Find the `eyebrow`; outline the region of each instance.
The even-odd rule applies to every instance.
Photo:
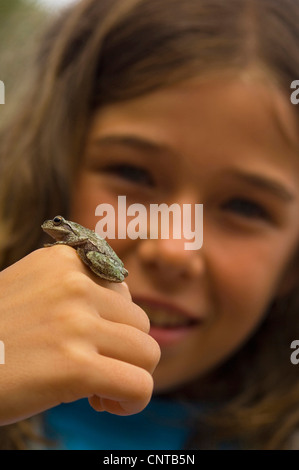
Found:
[[[144,138],[138,136],[128,135],[108,135],[101,137],[99,137],[92,142],[93,145],[97,145],[102,146],[109,145],[113,144],[126,146],[136,150],[150,153],[154,155],[160,154],[162,152],[166,152],[170,154],[178,156],[178,154],[165,144],[148,140]]]
[[[295,199],[295,195],[288,189],[282,184],[276,180],[263,175],[251,172],[235,169],[229,172],[244,182],[252,185],[259,189],[265,190],[273,194],[273,195],[286,202],[290,202]]]
[[[177,153],[172,149],[163,143],[155,142],[139,136],[122,134],[117,135],[112,134],[96,138],[92,143],[94,145],[109,145],[113,144],[126,146],[141,151],[147,152],[154,156],[164,152],[177,157],[181,157],[181,155]],[[269,177],[248,171],[245,171],[237,169],[232,169],[228,173],[238,178],[244,182],[252,185],[259,189],[265,190],[273,194],[273,195],[286,202],[290,202],[295,199],[295,195],[279,182]]]

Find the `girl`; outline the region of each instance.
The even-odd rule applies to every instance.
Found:
[[[299,419],[299,373],[290,360],[290,343],[298,337],[298,308],[299,174],[297,109],[290,102],[290,83],[299,76],[299,7],[297,1],[245,0],[83,0],[62,14],[45,36],[36,64],[35,81],[14,122],[4,132],[1,154],[1,338],[5,345],[6,364],[1,367],[0,417],[4,448],[28,445],[28,423],[21,420],[44,412],[38,428],[44,436],[58,438],[61,448],[197,448],[208,449],[228,445],[233,448],[265,449],[292,448]],[[201,250],[185,250],[185,239],[122,239],[109,241],[130,272],[125,284],[103,283],[86,269],[70,246],[43,248],[42,222],[58,214],[94,230],[97,220],[94,209],[101,203],[108,203],[117,208],[118,195],[126,195],[128,205],[138,202],[149,208],[151,204],[204,204],[204,242]]]

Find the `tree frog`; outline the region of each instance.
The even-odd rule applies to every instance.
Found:
[[[47,244],[44,246],[52,246],[58,244],[68,245],[75,248],[80,258],[95,274],[104,279],[114,282],[122,282],[128,274],[128,271],[124,268],[124,264],[118,257],[110,245],[106,241],[93,231],[82,226],[75,222],[69,221],[58,215],[51,220],[47,220],[40,226],[44,231],[57,241],[52,244]]]

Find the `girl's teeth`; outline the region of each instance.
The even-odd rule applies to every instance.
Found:
[[[170,327],[176,327],[190,325],[191,322],[190,319],[174,312],[169,313],[164,310],[160,309],[155,309],[153,310],[147,307],[144,309],[148,315],[150,322],[153,326]]]

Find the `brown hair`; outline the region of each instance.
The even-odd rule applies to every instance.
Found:
[[[40,225],[45,219],[62,212],[67,217],[69,210],[69,199],[75,174],[79,167],[86,134],[93,112],[105,104],[132,98],[195,76],[207,77],[228,72],[236,75],[252,67],[257,68],[289,98],[291,82],[299,76],[299,4],[296,0],[149,0],[83,0],[63,13],[46,33],[37,58],[31,88],[18,116],[6,128],[3,133],[0,153],[0,267],[5,268],[42,244]],[[213,445],[211,436],[237,437],[246,448],[282,448],[299,422],[299,384],[296,368],[290,362],[290,342],[299,335],[297,316],[299,305],[298,286],[282,300],[274,300],[263,323],[241,351],[204,381],[208,390],[220,391],[228,404],[217,409],[217,416],[210,420],[209,442],[203,440],[197,431],[192,445],[209,447]],[[198,389],[195,385],[187,391],[198,397]]]

